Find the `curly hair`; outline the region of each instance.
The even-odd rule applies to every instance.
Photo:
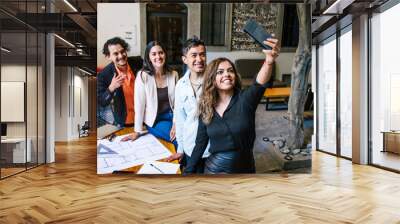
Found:
[[[115,45],[119,44],[125,51],[129,51],[130,48],[128,43],[123,39],[119,37],[115,37],[106,41],[106,42],[103,47],[102,53],[106,56],[109,56],[110,54],[108,47],[111,45]]]
[[[218,89],[216,83],[216,77],[218,68],[221,63],[226,61],[229,62],[233,69],[235,76],[235,87],[234,85],[235,90],[241,90],[241,80],[240,76],[237,72],[233,63],[229,59],[225,58],[218,58],[213,60],[208,64],[204,73],[204,81],[202,90],[202,94],[199,101],[198,109],[199,115],[204,123],[208,125],[211,121],[213,117],[214,112],[214,108],[217,103],[219,98]]]

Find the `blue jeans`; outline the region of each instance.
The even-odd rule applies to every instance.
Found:
[[[175,140],[171,142],[170,139],[170,132],[172,127],[173,121],[172,123],[173,114],[171,110],[170,111],[160,114],[157,115],[156,120],[152,127],[146,125],[147,128],[150,134],[151,134],[158,138],[165,140],[165,141],[173,143],[175,147],[176,150],[177,148],[177,142],[175,138]]]

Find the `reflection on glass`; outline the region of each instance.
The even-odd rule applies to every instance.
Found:
[[[340,148],[341,152],[341,155],[352,159],[352,34],[351,30],[341,35],[340,40],[340,98],[340,120],[341,122],[340,127],[341,127],[340,131],[341,136],[340,138],[341,144]]]
[[[1,105],[1,123],[7,125],[7,134],[1,141],[1,159],[2,171],[1,169],[2,178],[22,171],[26,169],[26,161],[30,162],[31,156],[31,151],[29,151],[30,141],[27,145],[26,136],[26,124],[24,115],[25,103],[26,75],[26,35],[25,31],[20,33],[2,33],[1,38],[1,42],[2,46],[6,46],[10,51],[9,52],[1,51]]]
[[[27,54],[28,58],[27,65],[27,78],[26,87],[27,91],[26,98],[27,108],[26,106],[27,120],[27,138],[28,148],[31,151],[30,156],[30,160],[27,164],[27,168],[33,167],[37,165],[38,148],[37,139],[37,103],[37,93],[38,65],[37,67],[38,59],[38,51],[37,47],[38,43],[38,37],[36,32],[27,33],[27,39],[28,49]]]
[[[333,39],[325,44],[319,46],[318,51],[318,95],[318,149],[325,151],[332,153],[336,153],[336,43],[335,36],[331,38]]]
[[[3,178],[43,163],[45,162],[45,60],[46,56],[45,49],[45,35],[31,27],[10,17],[0,11],[0,16],[4,21],[8,20],[11,22],[2,24],[0,46],[6,50],[1,50],[1,108],[2,134],[0,164],[0,177]],[[45,13],[45,0],[39,1],[1,1],[0,5],[8,8],[20,16],[25,13]],[[30,14],[32,20],[40,17]]]

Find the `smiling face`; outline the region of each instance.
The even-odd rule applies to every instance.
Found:
[[[202,74],[204,71],[206,67],[206,50],[204,46],[205,45],[197,45],[199,46],[192,47],[190,48],[186,54],[187,55],[182,56],[182,58],[183,62],[187,65],[191,72],[196,72],[194,73]]]
[[[235,86],[236,76],[235,71],[231,64],[227,61],[224,61],[219,64],[217,69],[215,78],[215,82],[217,89],[222,90],[232,90]]]
[[[124,68],[127,64],[127,54],[126,49],[124,49],[120,44],[117,44],[113,45],[109,45],[108,47],[109,53],[106,57],[113,62],[115,66],[122,68]]]
[[[152,64],[155,69],[160,69],[164,66],[165,62],[165,53],[162,48],[158,45],[154,45],[150,50],[149,54],[149,58]]]

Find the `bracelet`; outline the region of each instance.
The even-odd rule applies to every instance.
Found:
[[[274,61],[271,63],[267,63],[264,59],[264,64],[271,65],[272,65],[276,62]]]

